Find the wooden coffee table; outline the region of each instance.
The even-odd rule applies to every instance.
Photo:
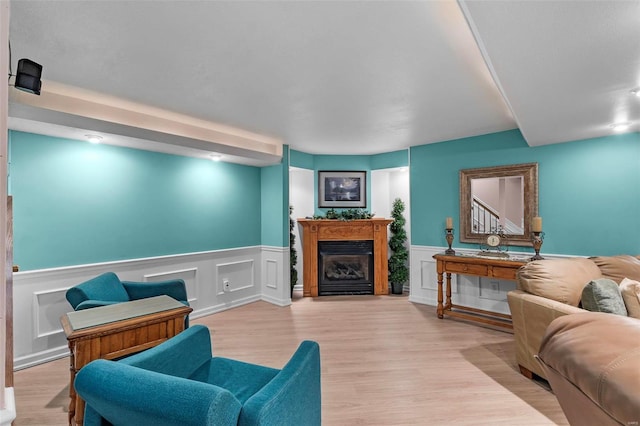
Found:
[[[83,366],[96,359],[117,359],[158,345],[184,330],[185,318],[193,309],[168,296],[155,297],[67,313],[61,317],[61,322],[68,341],[70,352],[70,384],[69,425],[83,425],[85,402],[75,393],[74,382],[76,374]]]

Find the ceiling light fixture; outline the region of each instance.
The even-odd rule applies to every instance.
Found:
[[[631,123],[627,122],[619,122],[621,123],[616,123],[611,125],[610,127],[615,131],[618,132],[626,130],[630,127]]]
[[[640,88],[638,88],[631,90],[630,93],[635,96],[640,97]]]
[[[90,143],[96,144],[100,143],[103,139],[101,136],[93,134],[87,134],[85,136]]]

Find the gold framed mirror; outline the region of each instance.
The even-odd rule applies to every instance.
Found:
[[[459,237],[461,242],[472,243],[482,243],[489,234],[499,232],[506,234],[508,245],[521,246],[531,246],[531,222],[538,212],[538,167],[537,163],[522,164],[460,170],[460,224]]]

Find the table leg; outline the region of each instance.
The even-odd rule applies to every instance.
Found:
[[[451,273],[447,273],[446,276],[446,303],[444,309],[451,310],[451,305],[452,307],[451,300]]]
[[[70,426],[74,425],[74,421],[76,401],[76,396],[75,389],[73,385],[76,373],[75,368],[75,362],[74,349],[73,345],[69,344],[70,354],[70,377],[69,394],[70,400],[68,410],[68,421]]]
[[[440,271],[438,271],[437,278],[437,315],[439,319],[442,319],[444,315],[443,314],[443,273]]]

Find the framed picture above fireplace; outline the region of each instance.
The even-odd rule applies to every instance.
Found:
[[[366,208],[366,171],[318,171],[318,207],[323,208]]]

